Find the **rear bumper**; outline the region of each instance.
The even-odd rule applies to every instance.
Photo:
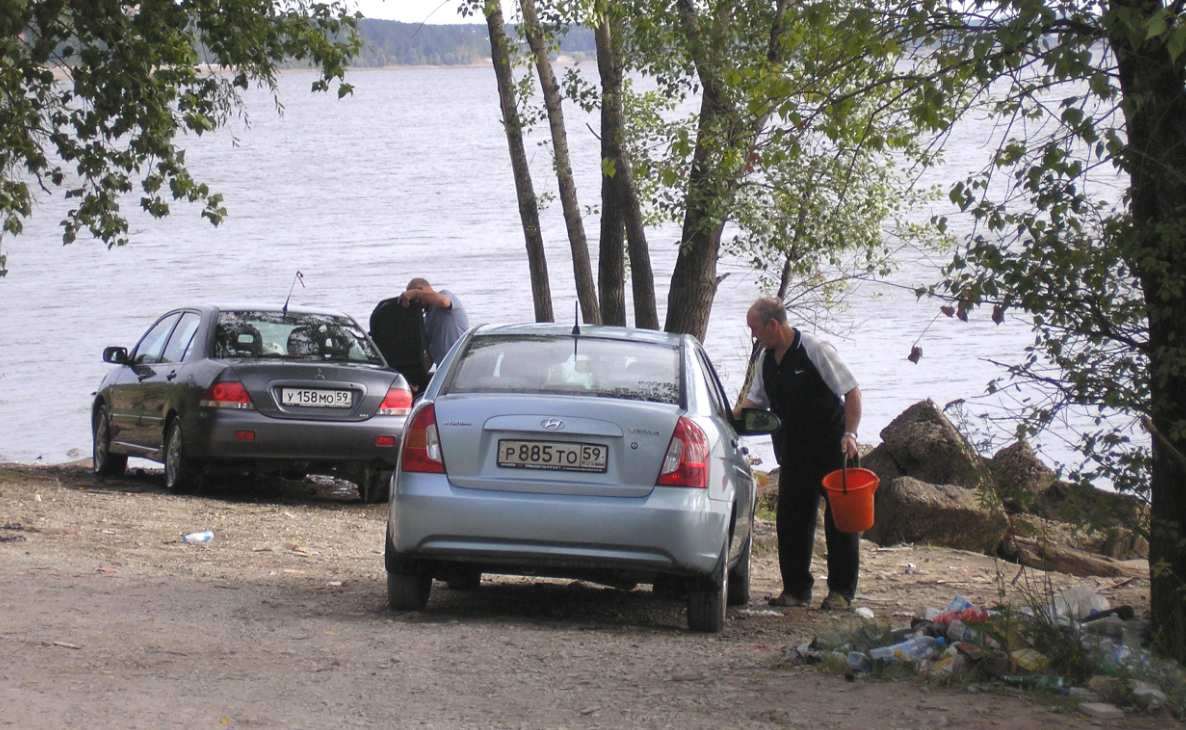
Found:
[[[659,487],[646,497],[628,498],[555,495],[459,488],[451,485],[445,475],[401,474],[389,506],[389,533],[396,560],[422,560],[515,566],[524,572],[562,568],[648,572],[688,575],[710,575],[717,564],[729,527],[732,509],[728,503],[709,499],[706,490]]]
[[[234,462],[299,461],[323,463],[381,463],[387,468],[394,468],[402,439],[406,416],[376,416],[364,422],[319,422],[270,418],[254,411],[204,408],[196,417],[195,425],[186,441],[192,457],[207,462]],[[382,447],[375,444],[379,436],[393,437],[395,445]],[[248,431],[255,433],[252,440],[235,439],[235,432]]]

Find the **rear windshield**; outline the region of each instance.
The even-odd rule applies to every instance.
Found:
[[[674,404],[680,403],[679,347],[652,343],[590,338],[523,336],[479,336],[471,339],[461,356],[448,388],[448,393],[500,393],[567,394],[628,399]]]
[[[227,311],[219,314],[214,347],[215,357],[224,357],[314,361],[354,362],[380,364],[382,360],[355,322],[349,318],[330,315],[250,311]]]

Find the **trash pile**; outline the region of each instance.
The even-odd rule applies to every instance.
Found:
[[[1148,624],[1128,606],[1113,607],[1090,587],[1079,585],[1058,594],[1047,608],[1036,610],[1028,606],[988,608],[956,595],[946,609],[928,608],[908,626],[886,630],[873,624],[870,610],[859,609],[860,626],[852,630],[821,635],[809,642],[785,648],[782,663],[791,665],[824,663],[843,670],[850,681],[860,674],[901,667],[929,676],[985,677],[1023,688],[1040,688],[1077,698],[1083,713],[1102,718],[1123,714],[1115,705],[1126,705],[1153,712],[1171,703],[1176,708],[1186,707],[1186,675],[1177,663],[1154,658],[1142,645]],[[1064,673],[1085,681],[1076,683],[1067,678]],[[1060,654],[1053,661],[1047,653]]]

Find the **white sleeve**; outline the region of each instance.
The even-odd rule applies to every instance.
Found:
[[[755,370],[754,374],[747,397],[751,401],[760,408],[769,408],[770,404],[766,395],[763,376],[764,362],[767,352],[764,348],[760,353],[755,365]]]
[[[843,397],[854,388],[858,387],[858,383],[855,377],[840,357],[838,351],[829,343],[804,332],[803,337],[803,345],[810,360],[816,368],[822,378],[832,391],[839,397]]]

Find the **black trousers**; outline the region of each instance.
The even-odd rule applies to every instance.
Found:
[[[836,528],[822,483],[823,476],[840,468],[843,463],[843,455],[837,439],[837,447],[816,449],[786,448],[780,450],[779,498],[776,515],[780,570],[785,591],[796,598],[810,597],[814,581],[811,568],[819,503],[822,497],[825,502],[825,537],[827,550],[828,588],[851,601],[856,593],[859,568],[859,534],[843,533]]]

